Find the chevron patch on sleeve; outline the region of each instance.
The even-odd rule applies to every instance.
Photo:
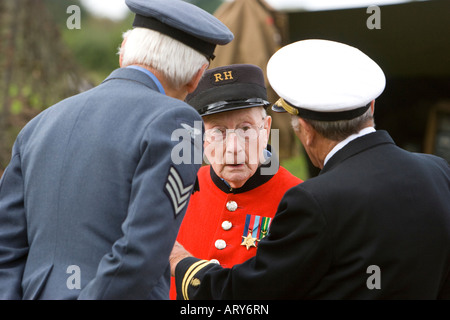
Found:
[[[181,212],[188,202],[192,189],[194,185],[193,184],[189,186],[184,187],[182,179],[180,175],[174,167],[170,167],[169,173],[165,187],[165,192],[168,196],[171,201],[174,210],[175,218]]]

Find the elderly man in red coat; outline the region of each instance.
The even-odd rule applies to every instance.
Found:
[[[205,159],[211,165],[203,166],[198,173],[199,191],[192,195],[187,211],[179,232],[177,240],[192,254],[203,259],[210,260],[227,268],[247,260],[255,255],[259,242],[267,233],[279,203],[285,192],[302,181],[278,165],[275,151],[268,144],[269,135],[271,130],[271,117],[267,115],[265,108],[269,105],[262,70],[257,66],[245,64],[238,64],[207,70],[197,89],[187,97],[187,102],[197,109],[205,122]],[[176,297],[174,282],[172,282],[171,299]]]

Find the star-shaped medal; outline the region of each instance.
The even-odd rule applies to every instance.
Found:
[[[244,241],[240,244],[246,247],[248,251],[250,247],[256,247],[256,246],[255,242],[260,240],[256,238],[253,238],[251,232],[249,232],[247,236],[242,236],[243,240]]]

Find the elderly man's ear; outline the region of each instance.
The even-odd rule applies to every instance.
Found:
[[[264,148],[266,148],[269,140],[271,127],[272,120],[271,116],[266,116],[265,120],[264,121],[264,127],[266,134],[265,143]]]
[[[208,68],[209,64],[204,64],[201,69],[198,70],[198,71],[188,84],[186,85],[186,89],[188,93],[192,93],[197,87],[199,83],[203,76],[205,70]]]
[[[123,54],[124,48],[127,38],[125,37],[122,42],[119,56],[119,65],[122,69],[123,58]]]
[[[311,146],[313,143],[316,137],[317,132],[316,132],[310,124],[303,119],[299,117],[298,116],[299,126],[299,134],[302,135],[302,138],[299,137],[303,144],[307,146]]]

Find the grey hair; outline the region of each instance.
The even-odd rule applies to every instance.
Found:
[[[370,107],[364,114],[356,118],[348,120],[330,121],[321,121],[306,119],[303,120],[311,125],[319,134],[326,138],[330,140],[337,141],[341,141],[353,134],[358,133],[362,129],[367,126],[368,122],[375,126],[374,118]],[[294,130],[297,131],[299,130],[298,116],[291,116],[291,122]]]
[[[126,41],[123,47],[119,49],[119,54],[122,54],[122,66],[124,67],[135,64],[138,64],[150,67],[162,73],[174,88],[177,89],[186,84],[194,77],[204,64],[210,63],[205,56],[186,45],[178,41],[159,32],[145,28],[135,28],[124,33],[123,36]]]
[[[266,108],[262,107],[261,106],[262,112],[261,110],[262,114],[262,117],[263,119],[267,117],[267,113]]]

